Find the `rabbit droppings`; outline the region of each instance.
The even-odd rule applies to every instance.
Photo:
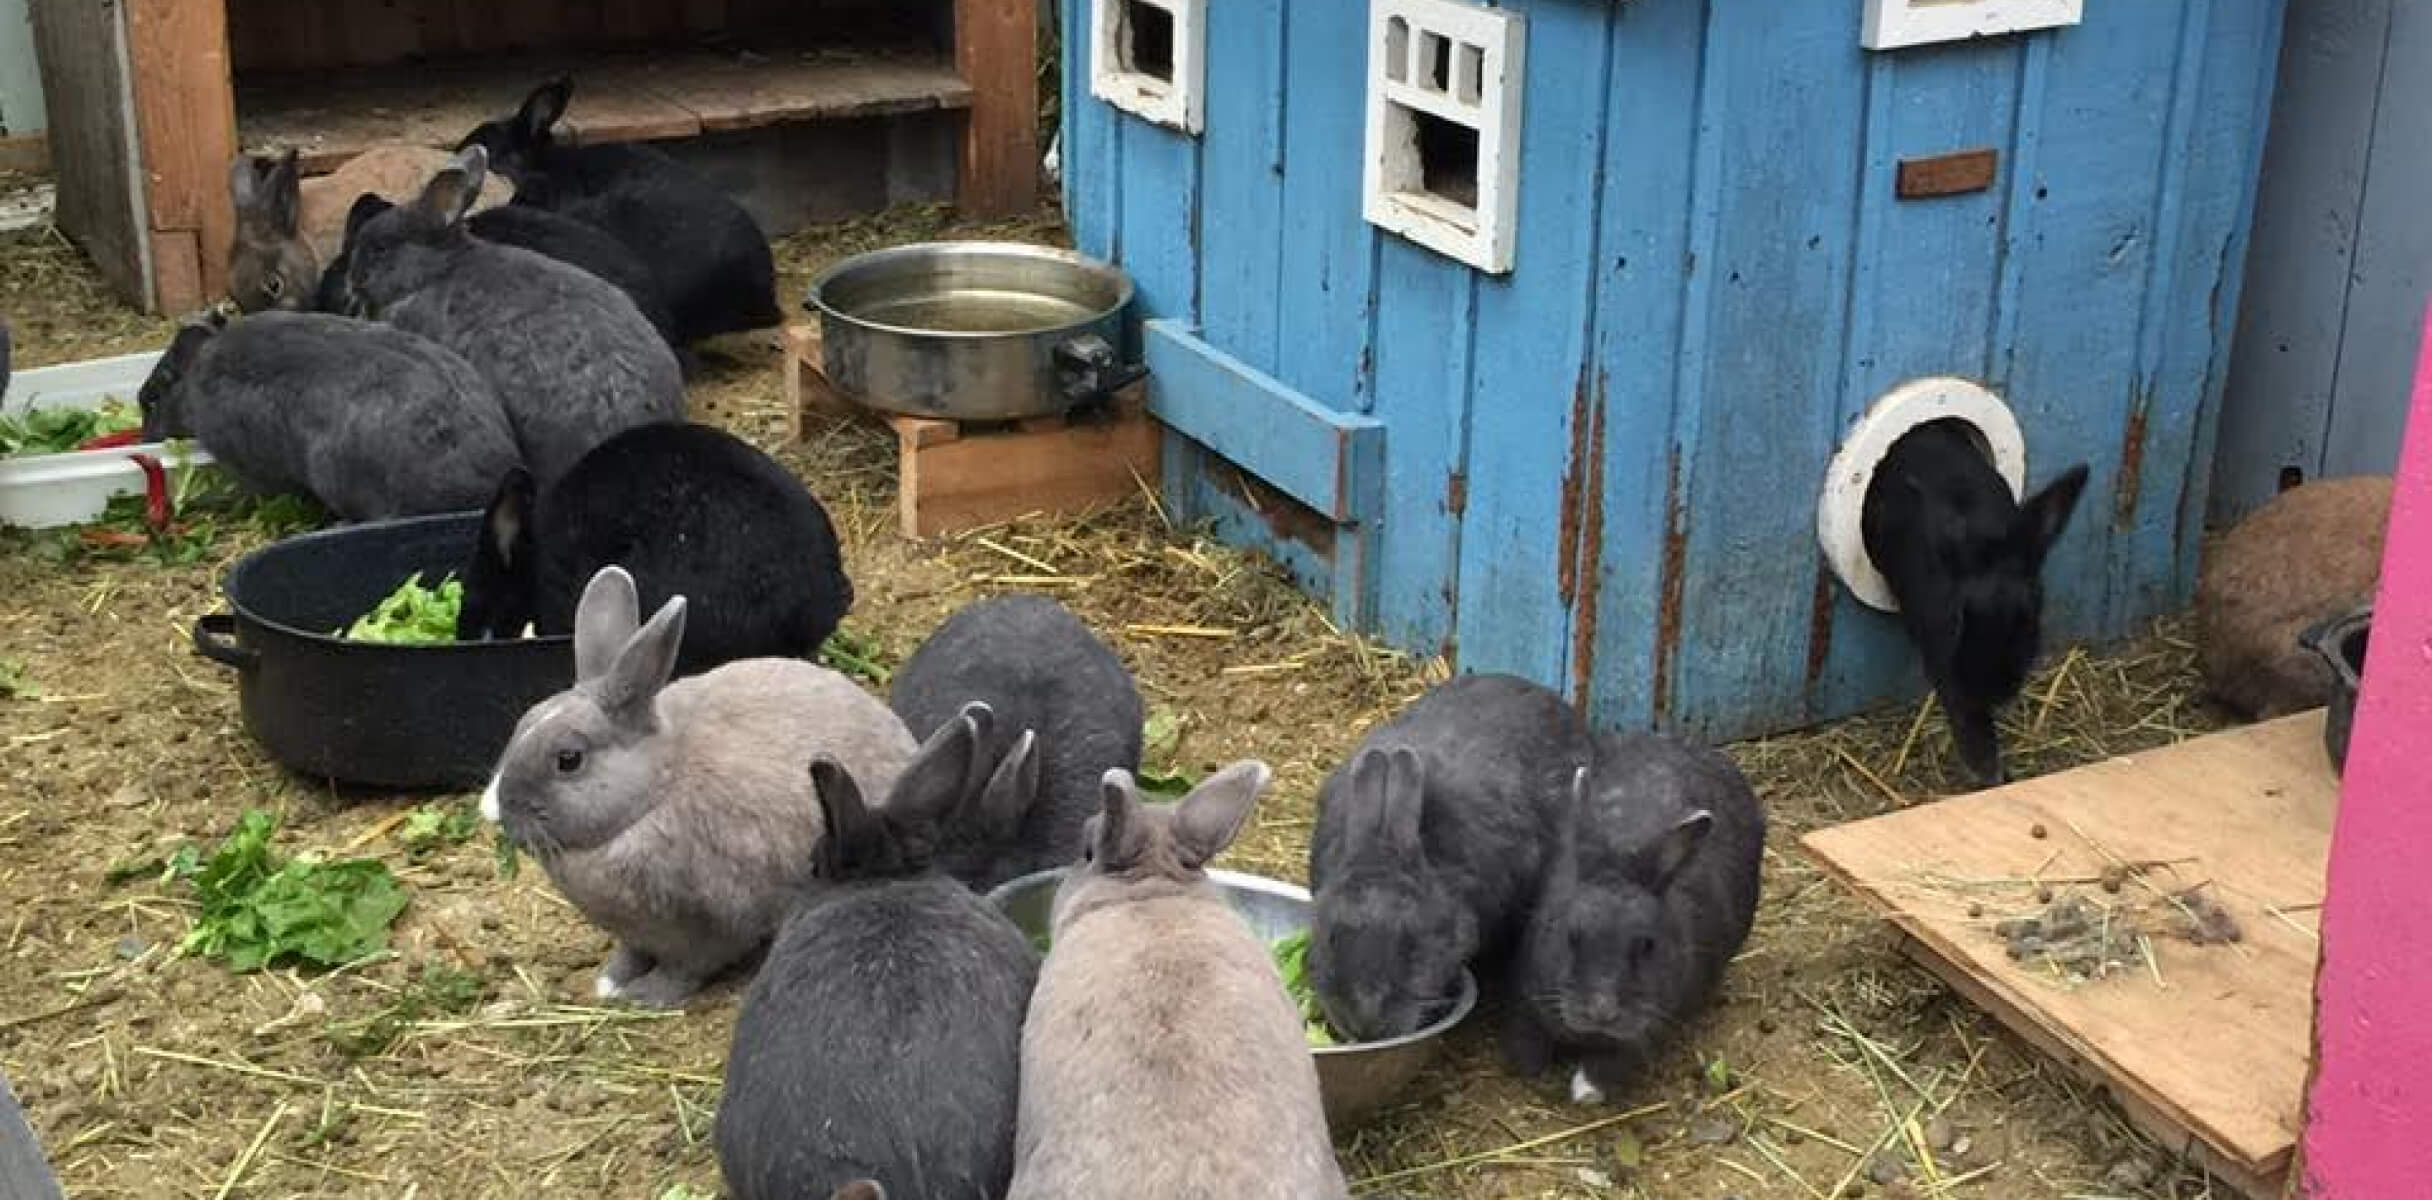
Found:
[[[414,196],[431,175],[449,165],[452,155],[426,147],[388,146],[366,150],[328,175],[301,180],[297,153],[293,148],[276,157],[239,155],[230,166],[230,188],[237,223],[228,258],[231,299],[246,313],[276,309],[300,311],[314,305],[318,284],[340,252],[352,204],[365,194],[396,201]],[[512,185],[502,177],[486,180],[473,207],[476,214],[503,206],[512,198]]]
[[[1142,750],[1144,708],[1136,684],[1115,653],[1066,608],[1049,597],[1011,594],[975,602],[952,615],[893,675],[891,703],[916,738],[943,728],[967,701],[985,702],[997,715],[997,733],[986,752],[1004,780],[986,803],[971,842],[947,851],[945,870],[982,893],[1017,876],[1070,863],[1081,854],[1083,826],[1101,806],[1100,784],[1107,770],[1137,771]]]
[[[2067,526],[2088,477],[2085,464],[2074,465],[2040,491],[2018,503],[1963,421],[1943,419],[1921,425],[1898,438],[1874,472],[1863,501],[1861,528],[1864,546],[1900,605],[1900,620],[1920,652],[1927,675],[1950,721],[1963,763],[1987,787],[2004,781],[1993,712],[2018,694],[2040,651],[2044,558]]]
[[[959,820],[985,770],[987,708],[972,704],[927,740],[878,808],[868,807],[852,773],[830,758],[816,759],[809,768],[826,827],[813,861],[815,883],[778,935],[745,1000],[734,1033],[716,1123],[717,1157],[736,1200],[812,1197],[866,1177],[904,1196],[979,1199],[1003,1195],[1012,1169],[1022,1027],[1039,962],[1023,933],[990,904],[936,869],[932,855],[940,831]]]
[[[680,594],[695,603],[676,673],[685,677],[740,658],[813,656],[852,606],[853,592],[828,513],[795,475],[750,444],[711,426],[671,422],[628,429],[603,441],[544,492],[525,471],[510,472],[491,501],[480,539],[464,572],[458,639],[513,638],[530,622],[545,636],[574,631],[579,590],[604,566],[622,567],[640,587],[643,605],[653,609]]]
[[[625,294],[588,272],[519,248],[490,244],[470,236],[464,225],[466,206],[487,173],[483,153],[475,148],[432,179],[417,199],[366,221],[355,234],[347,285],[371,316],[454,348],[489,380],[512,422],[527,466],[546,485],[607,436],[636,425],[684,419],[686,394],[674,355]]]
[[[1310,1200],[1348,1195],[1329,1138],[1315,1067],[1296,1005],[1285,992],[1267,948],[1229,906],[1203,869],[1244,826],[1270,775],[1265,764],[1244,760],[1215,773],[1176,805],[1149,807],[1126,772],[1109,772],[1102,785],[1103,812],[1089,821],[1085,856],[1064,880],[1054,901],[1052,945],[1041,969],[1024,1030],[1016,1160],[1010,1200],[1281,1197]]]
[[[308,493],[343,520],[362,520],[463,510],[481,503],[498,474],[518,467],[518,452],[504,413],[488,385],[461,357],[437,344],[398,329],[319,314],[271,311],[227,322],[210,315],[182,326],[138,393],[145,441],[193,436],[250,491]]]
[[[1576,774],[1521,953],[1513,1011],[1505,1029],[1507,1054],[1523,1074],[1539,1074],[1559,1052],[1581,1059],[1571,1085],[1574,1100],[1594,1103],[1632,1077],[1709,998],[1752,926],[1759,893],[1765,819],[1754,791],[1728,757],[1709,747],[1665,736],[1602,734],[1596,738],[1592,765]]]
[[[512,116],[480,125],[460,143],[460,148],[480,147],[517,187],[517,203],[549,209],[600,227],[618,239],[651,268],[671,313],[679,345],[714,335],[775,325],[783,319],[775,302],[774,265],[768,241],[752,217],[730,197],[661,151],[638,143],[568,145],[558,142],[553,129],[571,100],[572,80],[560,77],[535,89]]]
[[[1308,960],[1311,982],[1332,1027],[1357,1041],[1403,1036],[1421,1027],[1456,996],[1463,967],[1498,962],[1517,941],[1538,884],[1549,832],[1568,798],[1572,776],[1588,759],[1588,734],[1573,709],[1552,691],[1510,676],[1472,675],[1444,683],[1374,730],[1322,786],[1309,866],[1315,909]]]
[[[916,747],[892,713],[840,674],[796,659],[751,659],[670,684],[683,633],[686,601],[674,597],[638,630],[638,596],[630,575],[607,567],[585,589],[574,624],[576,684],[522,716],[482,799],[482,813],[538,859],[560,891],[584,916],[617,938],[619,947],[599,978],[598,994],[649,1007],[678,1007],[715,973],[739,962],[768,940],[791,902],[821,836],[822,822],[804,764],[826,754],[876,791],[891,787]]]
[[[612,236],[584,222],[549,211],[521,205],[509,205],[476,211],[466,218],[465,227],[474,238],[493,244],[517,247],[584,270],[622,291],[664,340],[674,346],[672,319],[649,268]],[[345,240],[339,254],[323,268],[313,307],[316,311],[359,316],[360,302],[348,289],[347,278],[354,243],[363,225],[396,206],[382,196],[367,194],[358,198],[347,219]]]
[[[2308,628],[2372,603],[2377,585],[2393,486],[2391,478],[2366,476],[2311,482],[2279,495],[2222,535],[2209,549],[2201,568],[2196,599],[2198,665],[2207,693],[2241,717],[2261,720],[2327,705],[2336,685],[2329,665],[2299,642]]]

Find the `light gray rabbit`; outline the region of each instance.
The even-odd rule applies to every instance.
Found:
[[[253,491],[309,493],[342,519],[361,520],[464,510],[484,504],[498,476],[521,463],[511,428],[488,384],[461,357],[433,342],[399,329],[324,315],[270,311],[228,322],[209,316],[183,326],[138,393],[145,440],[194,437],[227,469]]]
[[[982,892],[1021,875],[1070,863],[1081,851],[1083,826],[1100,807],[1100,783],[1107,770],[1137,771],[1142,750],[1144,709],[1136,684],[1115,653],[1063,605],[1047,597],[1017,593],[983,600],[959,610],[916,650],[893,677],[891,703],[915,737],[926,737],[949,724],[966,702],[985,702],[998,718],[987,756],[999,773],[978,810],[972,836],[946,850],[941,860],[946,872]]]
[[[609,566],[594,576],[578,604],[574,633],[577,682],[569,690],[536,705],[521,719],[482,802],[482,812],[538,859],[568,901],[620,943],[600,976],[598,994],[650,1007],[678,1007],[710,977],[747,957],[773,935],[810,867],[824,825],[805,765],[818,756],[830,757],[875,789],[890,788],[915,751],[912,739],[892,713],[842,675],[797,659],[747,659],[670,684],[682,637],[686,601],[676,596],[639,629],[636,585],[623,570]]]
[[[1203,868],[1245,825],[1271,774],[1263,763],[1245,760],[1216,773],[1172,807],[1145,805],[1130,774],[1111,770],[1102,782],[1103,812],[1089,821],[1086,856],[1066,877],[1053,904],[1053,942],[1034,991],[1024,1033],[1012,1200],[1281,1197],[1311,1200],[1348,1195],[1332,1149],[1304,1027],[1262,944],[1207,879]]]
[[[1597,736],[1592,766],[1578,771],[1534,909],[1518,968],[1518,994],[1504,1034],[1507,1055],[1524,1075],[1540,1072],[1559,1053],[1580,1059],[1571,1087],[1574,1100],[1593,1103],[1633,1077],[1708,1001],[1751,928],[1760,892],[1765,816],[1752,788],[1727,755],[1701,744],[1647,733]]]
[[[2196,597],[2198,663],[2207,693],[2244,719],[2269,719],[2325,705],[2334,691],[2333,675],[2323,658],[2300,644],[2301,635],[2313,626],[2374,602],[2394,484],[2388,476],[2362,476],[2310,482],[2276,497],[2217,539],[2204,556]]]
[[[464,219],[486,176],[485,154],[476,146],[431,179],[417,199],[369,219],[356,233],[349,249],[348,287],[374,317],[431,338],[459,352],[490,381],[514,427],[526,463],[544,488],[599,442],[628,427],[685,418],[685,398],[679,365],[667,345],[624,292],[584,270],[523,249],[482,241],[465,229]]]

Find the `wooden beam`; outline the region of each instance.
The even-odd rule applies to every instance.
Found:
[[[1036,0],[955,0],[956,70],[973,91],[960,167],[959,205],[966,214],[987,217],[1030,211],[1037,203],[1040,163],[1038,136],[1036,36],[1038,20]]]
[[[204,295],[216,295],[225,290],[225,253],[233,234],[233,209],[224,180],[237,143],[225,7],[221,0],[129,0],[127,7],[130,73],[145,171],[148,229],[155,233],[189,233],[199,253],[199,285]],[[182,311],[171,299],[170,267],[156,262],[155,303],[168,312]]]
[[[1151,411],[1158,419],[1338,524],[1367,522],[1381,516],[1385,425],[1365,414],[1341,412],[1316,402],[1210,345],[1183,322],[1161,319],[1144,324],[1144,357],[1150,372]]]
[[[153,311],[172,316],[180,316],[205,307],[211,298],[223,293],[225,288],[212,289],[206,282],[206,263],[224,256],[224,246],[219,253],[207,252],[193,230],[156,230],[149,234],[154,280]]]

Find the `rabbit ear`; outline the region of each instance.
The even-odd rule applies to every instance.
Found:
[[[884,807],[890,820],[934,827],[943,824],[977,789],[981,775],[980,750],[994,721],[991,710],[975,701],[924,742],[894,783]]]
[[[852,775],[836,759],[820,754],[810,764],[810,776],[822,814],[824,831],[814,855],[814,872],[821,877],[831,879],[843,878],[855,862],[860,861],[885,834],[880,820],[870,812]]]
[[[1090,855],[1100,869],[1111,870],[1129,866],[1146,851],[1147,834],[1143,825],[1143,806],[1133,776],[1121,768],[1107,770],[1102,779],[1102,813],[1090,819],[1087,831]]]
[[[229,186],[233,206],[240,220],[251,218],[260,202],[262,192],[261,167],[258,160],[247,154],[239,154],[232,161],[229,168]]]
[[[1228,846],[1248,820],[1258,798],[1272,778],[1268,766],[1256,760],[1242,760],[1223,769],[1194,788],[1175,809],[1170,828],[1179,860],[1187,868],[1201,867]]]
[[[2039,564],[2066,528],[2088,480],[2089,468],[2081,463],[2072,467],[2022,504],[2014,526],[2014,534],[2029,550],[2034,561]]]
[[[1399,746],[1387,755],[1384,779],[1384,844],[1398,854],[1418,858],[1424,855],[1423,826],[1425,791],[1425,769],[1423,760],[1415,749]]]
[[[424,218],[441,226],[453,226],[462,219],[478,199],[487,175],[488,159],[487,151],[477,143],[461,151],[450,165],[437,172],[427,183],[415,202],[416,209]]]
[[[1025,729],[1002,757],[982,789],[977,804],[976,819],[983,834],[992,842],[1012,838],[1038,797],[1042,766],[1035,733]]]
[[[577,681],[587,681],[605,675],[639,627],[638,593],[632,577],[619,566],[605,566],[591,578],[578,602],[574,625],[574,643]],[[508,495],[508,488],[502,487],[500,503],[494,503],[491,524],[495,531],[500,520],[498,513]],[[519,510],[514,520],[520,523],[524,519]]]
[[[392,202],[377,194],[367,192],[359,195],[351,205],[346,219],[342,240],[342,247],[350,249],[356,244],[361,228],[371,220],[395,207]]]
[[[514,122],[516,132],[524,141],[537,141],[548,135],[552,128],[562,117],[569,104],[573,85],[570,77],[561,76],[538,87],[528,95],[516,114]]]
[[[1669,886],[1673,878],[1690,860],[1712,829],[1713,817],[1708,810],[1699,809],[1684,817],[1658,839],[1653,848],[1654,888],[1659,891]]]
[[[261,199],[271,228],[284,237],[291,238],[297,236],[300,218],[300,170],[298,152],[291,147],[269,165]]]
[[[631,727],[646,729],[654,727],[652,702],[671,677],[681,644],[685,621],[686,599],[680,595],[671,598],[623,647],[598,682],[601,704],[611,717]]]

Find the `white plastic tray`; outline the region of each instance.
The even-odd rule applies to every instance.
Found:
[[[150,443],[122,448],[0,459],[0,524],[36,529],[87,523],[100,517],[112,496],[143,493],[145,476],[130,455],[149,452],[174,469],[179,463],[162,443]],[[0,403],[0,412],[15,414],[37,408],[96,408],[113,396],[132,405],[160,353],[147,352],[15,372]],[[199,465],[212,461],[200,447],[188,442],[184,462]]]

